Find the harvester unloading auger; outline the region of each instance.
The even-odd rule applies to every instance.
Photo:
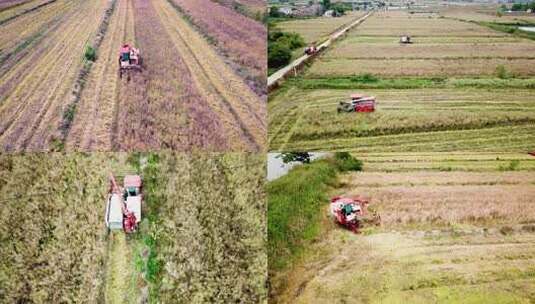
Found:
[[[124,178],[123,187],[118,186],[114,177],[113,174],[110,174],[110,187],[107,202],[105,220],[106,225],[109,230],[123,230],[127,233],[131,233],[136,231],[138,224],[141,220],[141,207],[143,198],[142,193],[142,181],[140,175],[126,175]]]
[[[331,199],[330,206],[330,211],[331,215],[337,223],[358,234],[360,228],[365,224],[379,226],[382,218],[374,211],[369,211],[367,207],[369,201],[359,196],[351,197],[336,196]]]
[[[142,60],[139,49],[133,47],[128,44],[124,44],[121,48],[119,54],[119,76],[122,78],[123,73],[130,70],[138,71],[142,70],[141,66]]]

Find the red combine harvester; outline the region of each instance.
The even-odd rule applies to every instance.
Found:
[[[375,112],[375,106],[376,98],[372,96],[367,96],[360,94],[350,94],[350,101],[341,101],[337,108],[337,113],[346,112]]]
[[[127,233],[131,233],[136,231],[138,224],[141,220],[142,191],[142,181],[140,175],[127,175],[124,177],[123,188],[119,187],[116,182],[113,174],[110,174],[110,188],[107,202],[105,219],[106,225],[110,230],[118,230],[122,229]]]
[[[532,151],[527,153],[530,154],[528,155],[535,156],[535,150]]]
[[[134,70],[141,71],[141,58],[140,53],[138,49],[133,47],[128,44],[124,44],[121,48],[119,54],[119,74],[122,78],[123,73],[128,70]]]
[[[371,223],[375,225],[380,225],[380,216],[375,213],[369,214],[367,207],[369,201],[360,197],[346,197],[336,196],[331,199],[330,206],[330,211],[331,215],[337,223],[358,234],[358,229],[365,223]]]
[[[305,54],[308,55],[312,55],[317,53],[318,51],[317,47],[315,45],[311,45],[311,46],[306,47],[304,51]]]

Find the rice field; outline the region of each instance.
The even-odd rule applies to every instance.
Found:
[[[330,195],[360,195],[370,199],[370,206],[381,215],[381,227],[365,227],[361,234],[353,234],[331,223],[325,215],[322,234],[307,248],[307,254],[289,269],[272,276],[273,303],[330,303],[334,302],[383,303],[529,303],[535,299],[534,289],[535,229],[535,172],[523,169],[496,169],[504,161],[518,161],[522,164],[535,163],[535,158],[521,154],[501,153],[356,153],[356,157],[364,161],[364,171],[342,175]],[[426,163],[426,168],[410,166],[396,167],[400,163]],[[452,164],[450,170],[442,171],[430,164]],[[485,162],[485,166],[474,168],[470,163]]]
[[[328,37],[328,36],[339,28],[364,15],[363,13],[356,12],[352,12],[340,17],[335,18],[325,17],[321,17],[288,21],[281,22],[277,23],[276,28],[286,32],[294,32],[300,34],[304,39],[307,44],[320,42]]]
[[[495,31],[473,23],[439,17],[439,14],[411,14],[406,11],[388,11],[377,13],[361,25],[350,32],[347,37],[337,44],[317,61],[306,73],[306,77],[321,77],[344,76],[368,73],[385,77],[403,77],[408,76],[453,77],[457,76],[486,77],[495,76],[497,67],[502,66],[512,75],[519,77],[535,76],[535,58],[532,54],[535,50],[535,44],[532,40],[515,38],[508,34]],[[414,44],[406,45],[398,44],[401,35],[411,35]]]
[[[9,6],[0,12],[0,150],[5,151],[121,151],[165,149],[188,151],[200,148],[212,151],[261,151],[265,145],[265,35],[266,29],[263,24],[215,2],[206,1],[210,14],[200,14],[199,8],[178,0],[138,1],[116,0],[80,1],[52,0],[48,1],[32,0],[19,5]],[[120,46],[127,43],[140,48],[143,63],[141,73],[128,73],[128,77],[119,77],[117,58]],[[94,59],[86,59],[85,52],[91,46],[97,54]]]
[[[533,91],[517,89],[508,91],[507,99],[497,100],[496,96],[503,94],[503,90],[475,89],[458,89],[370,90],[357,90],[364,94],[377,97],[377,110],[373,113],[337,113],[336,107],[339,101],[347,99],[354,90],[330,90],[326,89],[306,90],[293,88],[279,94],[269,103],[270,119],[269,137],[271,150],[278,151],[290,150],[295,151],[310,150],[337,151],[348,150],[359,152],[398,152],[463,151],[523,152],[534,150],[535,108]]]
[[[157,153],[153,154],[101,153],[95,152],[90,154],[74,153],[37,153],[21,155],[0,155],[0,239],[0,303],[96,303],[119,304],[127,303],[218,302],[231,302],[266,303],[267,296],[265,271],[267,266],[266,241],[265,195],[263,191],[265,168],[263,155],[248,154]],[[121,229],[108,232],[105,223],[106,199],[110,186],[108,177],[111,172],[121,185],[124,174],[139,174],[143,180],[142,220],[136,233],[126,235]]]

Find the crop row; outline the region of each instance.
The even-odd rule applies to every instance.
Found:
[[[250,18],[244,16],[233,10],[209,0],[199,0],[194,3],[190,1],[180,0],[168,0],[177,6],[200,30],[204,34],[215,44],[220,53],[224,55],[232,62],[238,66],[235,69],[256,92],[261,95],[265,94],[265,88],[267,64],[266,45],[266,39],[267,31],[265,25]],[[245,73],[238,70],[245,70]]]
[[[348,141],[361,142],[359,149],[363,148],[362,143],[368,141],[373,142],[391,136],[407,136],[411,135],[415,138],[409,141],[405,138],[396,145],[414,143],[420,136],[427,137],[434,132],[445,135],[457,132],[468,135],[479,130],[484,133],[494,128],[517,125],[529,128],[534,121],[531,90],[517,90],[515,94],[510,95],[507,101],[496,100],[494,95],[502,91],[491,91],[478,89],[462,90],[441,89],[421,90],[364,90],[359,92],[377,97],[377,111],[371,114],[337,113],[336,108],[339,101],[346,99],[352,91],[336,90],[328,90],[302,91],[291,89],[276,96],[270,103],[270,131],[269,136],[272,149],[281,145],[297,143],[305,144],[307,141],[315,146],[321,142]],[[308,100],[306,104],[301,101]]]
[[[30,56],[26,56],[10,71],[16,75],[16,70],[21,69],[20,79],[13,85],[10,92],[6,94],[0,108],[0,115],[2,123],[0,125],[0,145],[8,151],[28,149],[39,150],[47,149],[55,136],[54,129],[58,129],[62,119],[63,112],[69,101],[72,88],[82,64],[81,57],[87,41],[94,35],[105,10],[107,8],[105,2],[91,2],[82,1],[73,4],[73,9],[63,19],[59,26],[43,40]],[[84,23],[88,26],[80,26]]]
[[[98,302],[103,286],[102,279],[106,245],[105,230],[102,220],[105,207],[105,194],[108,188],[107,174],[116,168],[121,155],[99,154],[86,155],[78,154],[65,155],[59,154],[34,154],[19,156],[2,156],[0,163],[0,198],[3,207],[0,213],[0,237],[4,242],[0,249],[0,301],[4,303],[25,303]]]
[[[163,265],[157,281],[152,286],[153,299],[162,302],[190,302],[194,303],[209,302],[262,302],[266,299],[265,276],[267,261],[265,245],[266,240],[265,195],[263,191],[264,173],[263,157],[247,154],[184,154],[160,154],[157,167],[157,176],[158,188],[153,191],[161,198],[156,203],[153,198],[152,206],[156,207],[158,217],[149,233],[156,241],[157,258]]]

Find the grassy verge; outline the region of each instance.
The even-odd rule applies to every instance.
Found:
[[[327,192],[330,187],[336,186],[338,173],[343,171],[360,170],[362,164],[357,160],[351,157],[346,153],[337,153],[334,158],[317,160],[294,168],[286,175],[268,183],[267,187],[268,199],[268,249],[269,271],[276,271],[284,269],[297,257],[303,253],[303,249],[318,235],[321,229],[320,222],[322,215],[321,211],[328,200]]]
[[[535,25],[535,23],[528,23],[530,22],[522,23],[508,23],[486,22],[474,22],[476,24],[490,28],[494,30],[514,35],[515,36],[528,39],[535,40],[535,32],[531,32],[525,31],[518,29],[518,27],[525,26],[529,27]]]
[[[374,75],[367,74],[343,77],[308,78],[298,77],[288,79],[283,85],[283,87],[290,87],[294,86],[303,89],[313,90],[320,89],[412,89],[435,88],[464,88],[468,87],[479,88],[502,88],[531,89],[535,88],[535,79],[525,78],[446,78],[439,77],[427,78],[414,78],[410,77],[392,78],[380,78]]]
[[[158,292],[161,285],[161,271],[163,263],[158,256],[158,243],[153,232],[158,226],[159,214],[159,208],[166,199],[164,192],[161,190],[163,186],[167,182],[160,173],[159,158],[157,154],[133,154],[130,158],[130,163],[136,167],[137,171],[141,173],[143,180],[144,206],[143,212],[144,218],[140,226],[139,232],[134,235],[135,239],[134,260],[136,271],[141,274],[141,279],[142,285],[147,286],[147,291],[141,295],[151,303],[158,303]]]

